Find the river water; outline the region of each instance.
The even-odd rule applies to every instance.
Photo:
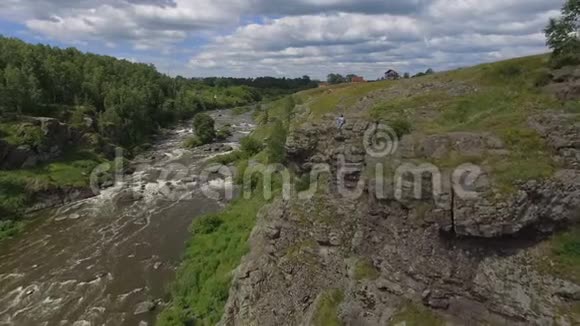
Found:
[[[219,211],[227,204],[224,200],[209,198],[202,193],[200,187],[211,187],[212,183],[202,184],[198,177],[200,168],[214,153],[184,150],[180,144],[193,133],[187,124],[164,133],[149,152],[139,156],[133,161],[138,171],[95,197],[41,213],[20,237],[3,243],[0,247],[0,325],[69,325],[78,326],[101,325],[153,325],[157,314],[167,300],[167,287],[172,280],[189,236],[188,228],[194,218],[207,213]],[[218,127],[230,124],[234,133],[227,144],[235,148],[238,141],[253,130],[251,114],[235,115],[229,110],[211,112]]]

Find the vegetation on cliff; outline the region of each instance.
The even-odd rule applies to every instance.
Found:
[[[531,116],[548,112],[579,112],[577,100],[563,100],[545,86],[554,82],[550,69],[550,59],[546,54],[483,65],[411,79],[363,84],[343,85],[305,91],[283,99],[257,110],[256,117],[261,126],[244,142],[243,150],[215,159],[221,163],[237,165],[242,172],[254,161],[265,163],[283,162],[287,159],[284,146],[289,129],[301,127],[304,123],[333,119],[342,112],[348,119],[356,119],[380,121],[392,126],[399,138],[418,135],[422,137],[458,132],[487,133],[498,136],[506,149],[497,153],[464,157],[457,152],[437,159],[432,162],[443,168],[453,167],[466,162],[481,164],[491,168],[494,185],[505,193],[513,192],[519,181],[548,179],[559,167],[544,139],[528,122]],[[204,247],[205,237],[233,239],[248,238],[257,209],[265,202],[239,200],[232,207],[253,215],[245,217],[249,227],[238,228],[242,234],[232,235],[228,220],[229,211],[212,218],[211,223],[218,221],[217,232],[200,236],[194,231],[189,247],[198,257],[187,255],[173,291],[173,304],[160,317],[161,325],[178,325],[185,320],[195,320],[204,324],[213,324],[219,320],[228,294],[228,283],[236,264],[228,265],[232,270],[210,269],[211,275],[228,275],[219,282],[200,276],[205,272],[204,266],[225,266],[206,261],[201,264],[196,260],[203,256],[212,261],[239,261],[247,249],[241,250],[226,249],[219,253],[198,250]],[[559,269],[573,272],[577,267],[575,233],[555,237],[551,253]],[[393,319],[414,324],[429,322],[442,325],[442,320],[427,309],[410,305],[402,309]],[[363,260],[355,268],[355,279],[372,281],[379,273]],[[338,303],[331,300],[321,319],[335,323],[333,310]],[[213,295],[208,298],[205,288],[216,285]],[[196,279],[194,286],[187,285],[187,278]],[[211,313],[207,302],[216,304]]]
[[[223,314],[225,304],[228,298],[233,272],[249,249],[247,241],[254,227],[258,212],[267,202],[262,193],[262,179],[257,173],[252,182],[254,191],[250,199],[240,198],[235,201],[223,212],[202,217],[193,222],[191,229],[192,234],[175,281],[171,286],[172,303],[161,314],[158,319],[158,325],[173,326],[183,325],[189,322],[201,325],[213,325],[219,321]],[[256,112],[258,116],[268,116],[267,120],[262,118],[258,127],[251,135],[241,141],[241,149],[237,152],[216,158],[215,161],[237,167],[236,183],[241,184],[245,170],[253,163],[281,163],[284,158],[284,147],[292,113],[295,103],[291,96],[268,104]],[[278,193],[280,186],[279,182],[274,185],[274,191]],[[265,145],[263,139],[268,139]]]

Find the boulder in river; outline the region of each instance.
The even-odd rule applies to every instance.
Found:
[[[135,309],[134,315],[139,315],[150,312],[154,311],[156,309],[157,305],[155,302],[151,301],[145,301],[138,304]]]

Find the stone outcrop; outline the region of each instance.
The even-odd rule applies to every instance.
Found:
[[[567,66],[562,68],[555,70],[549,73],[549,77],[551,77],[550,83],[545,87],[563,101],[571,101],[580,99],[580,68],[575,66]]]
[[[475,199],[464,200],[456,196],[453,205],[454,227],[456,235],[489,238],[514,235],[527,229],[546,234],[554,232],[557,228],[580,222],[580,171],[566,170],[560,172],[551,180],[543,182],[530,181],[522,185],[516,194],[511,196],[508,200],[498,200],[486,198],[484,194]]]
[[[39,211],[50,208],[54,208],[81,200],[93,197],[95,194],[90,187],[83,187],[79,188],[55,188],[37,192],[33,196],[33,200],[34,204],[26,209],[26,213],[30,213]]]
[[[467,186],[464,179],[453,179],[453,172],[441,167],[442,191],[435,193],[437,182],[430,174],[418,173],[428,194],[414,198],[413,185],[417,182],[407,175],[402,178],[402,191],[396,192],[393,175],[386,175],[383,197],[376,192],[378,180],[371,180],[369,170],[379,162],[393,169],[406,162],[417,164],[445,159],[450,152],[469,157],[501,156],[509,154],[501,140],[489,133],[451,133],[431,136],[409,135],[399,140],[397,153],[381,158],[372,157],[365,150],[363,135],[371,123],[352,119],[340,133],[331,121],[307,124],[291,133],[287,145],[288,158],[300,173],[309,173],[322,163],[329,167],[332,176],[322,181],[318,192],[310,197],[276,201],[262,210],[249,242],[251,251],[235,272],[228,303],[220,325],[311,325],[316,318],[325,295],[335,289],[341,289],[344,298],[337,306],[338,318],[346,325],[390,325],[399,310],[409,304],[422,305],[451,325],[580,325],[580,315],[563,313],[578,304],[580,285],[538,272],[536,264],[542,253],[538,242],[557,230],[580,222],[580,173],[577,156],[564,156],[562,150],[576,149],[580,135],[574,120],[556,116],[550,117],[531,117],[530,124],[545,138],[548,145],[561,160],[561,170],[548,180],[523,180],[507,198],[494,188],[493,171],[485,166]],[[346,188],[352,190],[363,184],[359,197],[346,197],[337,191],[336,173],[344,166],[348,166]],[[463,196],[460,192],[468,190],[472,196]]]
[[[78,141],[79,138],[75,131],[67,125],[52,118],[48,118],[26,117],[21,124],[22,133],[36,129],[40,134],[41,139],[40,143],[15,146],[10,144],[3,140],[0,140],[0,168],[5,169],[16,169],[33,167],[41,163],[48,162],[59,158],[68,147]]]
[[[556,154],[556,160],[560,163],[574,169],[580,169],[580,114],[564,114],[566,113],[556,114],[552,113],[531,117],[527,123],[542,136],[550,147]]]

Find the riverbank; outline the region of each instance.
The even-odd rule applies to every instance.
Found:
[[[226,206],[226,201],[204,197],[201,188],[211,186],[198,180],[199,172],[216,152],[210,152],[182,149],[182,142],[193,133],[188,123],[167,131],[154,142],[151,149],[137,156],[133,163],[135,172],[119,183],[102,191],[99,195],[39,213],[46,215],[27,226],[18,237],[5,241],[0,248],[0,288],[5,289],[0,296],[0,323],[8,325],[39,324],[43,322],[72,324],[79,322],[94,324],[121,325],[153,324],[158,312],[167,300],[166,287],[173,279],[188,237],[188,227],[194,219],[205,214],[218,212]],[[235,143],[254,129],[251,112],[236,116],[229,110],[211,112],[218,124],[231,124],[234,135],[220,148],[237,147]]]
[[[179,326],[189,323],[208,325],[216,324],[222,317],[230,288],[233,272],[249,250],[248,239],[255,226],[258,212],[271,201],[265,198],[261,190],[262,181],[259,172],[252,177],[253,192],[251,198],[240,198],[234,201],[224,210],[215,214],[209,214],[194,221],[190,227],[190,238],[187,249],[171,287],[171,302],[160,315],[156,325],[162,326]],[[242,184],[244,174],[247,168],[256,164],[282,163],[286,138],[297,102],[293,95],[265,105],[256,111],[258,126],[242,143],[240,149],[229,154],[216,157],[214,161],[231,166],[236,172],[235,181],[238,185]],[[276,197],[278,185],[282,183],[275,183],[274,188],[274,197]]]

